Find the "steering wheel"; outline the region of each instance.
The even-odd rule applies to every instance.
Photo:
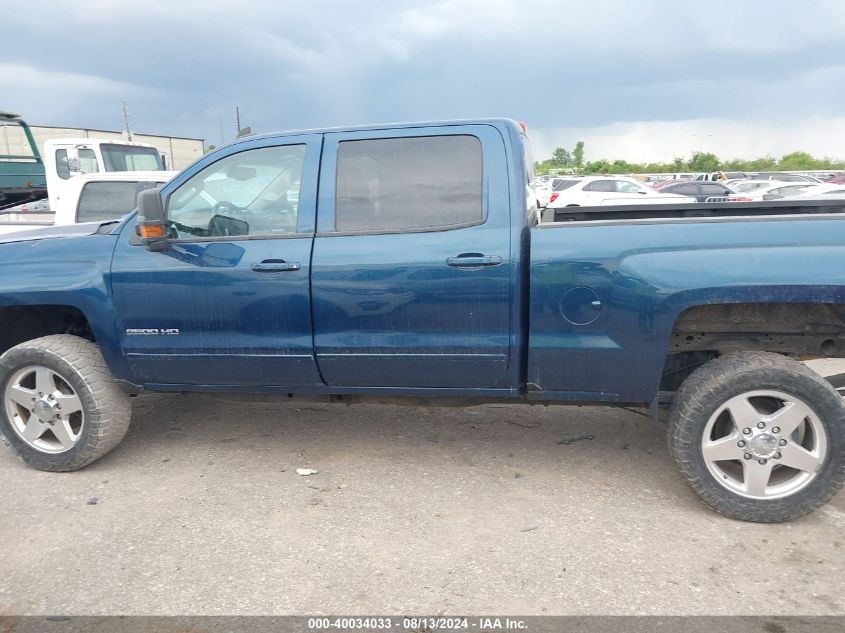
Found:
[[[216,203],[212,209],[212,213],[215,215],[240,215],[251,216],[252,212],[236,205],[228,201],[221,201]]]

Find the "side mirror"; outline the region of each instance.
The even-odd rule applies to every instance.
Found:
[[[166,239],[167,233],[165,221],[166,217],[164,207],[162,202],[160,189],[155,188],[145,190],[139,193],[137,199],[139,210],[137,224],[137,231],[143,242],[152,250],[157,250],[154,245],[162,245]]]

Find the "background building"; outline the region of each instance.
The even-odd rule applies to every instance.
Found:
[[[166,168],[170,170],[182,170],[204,154],[204,139],[198,138],[168,136],[133,133],[132,141],[154,145],[166,159]],[[31,131],[42,155],[44,154],[44,142],[49,139],[62,138],[99,138],[113,140],[126,140],[126,135],[122,131],[30,125]]]

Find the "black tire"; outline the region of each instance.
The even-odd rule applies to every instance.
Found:
[[[40,470],[57,472],[78,470],[110,452],[121,440],[128,430],[131,414],[130,399],[113,380],[97,345],[79,337],[68,335],[51,335],[25,342],[10,349],[0,357],[0,429],[8,445],[24,462]],[[30,366],[44,367],[53,372],[72,387],[81,402],[84,419],[79,431],[79,436],[72,448],[58,453],[43,452],[27,443],[13,427],[6,409],[5,398],[6,388],[15,373]]]
[[[669,446],[671,454],[681,473],[704,503],[723,515],[737,519],[764,523],[787,521],[809,514],[830,500],[845,484],[845,409],[842,398],[828,381],[799,362],[772,353],[760,352],[742,352],[729,354],[708,362],[690,375],[676,394],[669,420]],[[825,433],[826,453],[809,482],[795,492],[776,498],[751,498],[728,488],[709,469],[703,453],[703,436],[709,420],[732,398],[759,390],[771,390],[790,395],[808,405]],[[740,458],[736,463],[744,473],[747,467]]]

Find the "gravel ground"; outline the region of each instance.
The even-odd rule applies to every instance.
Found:
[[[0,614],[150,614],[457,613],[480,614],[845,614],[845,493],[809,517],[788,524],[762,525],[727,520],[703,506],[675,472],[665,447],[665,430],[646,417],[618,409],[489,405],[463,409],[273,402],[247,397],[146,394],[134,399],[133,426],[121,446],[102,460],[77,473],[51,474],[28,469],[7,451],[0,451],[0,543]],[[565,445],[558,440],[584,434],[595,436]],[[298,476],[296,468],[314,468],[318,475]]]

